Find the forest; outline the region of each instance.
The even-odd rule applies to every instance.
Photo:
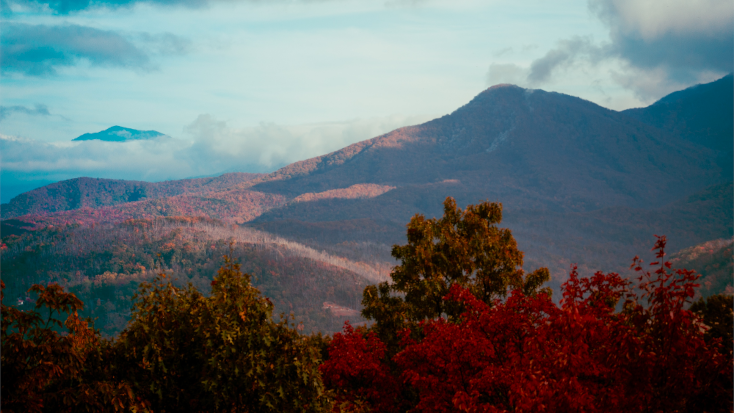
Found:
[[[632,259],[633,278],[601,272],[584,277],[573,267],[554,302],[547,268],[524,270],[524,256],[510,230],[501,227],[502,205],[484,202],[461,209],[448,197],[440,219],[415,215],[407,225],[407,244],[393,246],[394,267],[387,269],[374,264],[385,252],[366,242],[348,260],[270,235],[203,218],[166,218],[131,220],[116,225],[52,228],[3,239],[2,326],[2,410],[7,412],[84,411],[189,411],[294,412],[298,411],[557,412],[732,412],[732,294],[701,295],[700,275],[679,265],[698,262],[724,273],[729,266],[703,259],[732,247],[725,241],[683,251],[672,259],[666,255],[667,238],[659,236],[653,247],[655,262]],[[361,308],[361,318],[338,319],[331,309]],[[330,304],[314,311],[312,303]]]
[[[190,283],[204,294],[210,293],[210,282],[223,262],[225,254],[240,263],[242,270],[253,276],[253,284],[275,304],[275,314],[294,314],[308,332],[331,332],[340,330],[345,318],[337,317],[322,304],[328,302],[357,310],[363,289],[368,283],[387,280],[390,267],[376,259],[386,253],[371,243],[339,245],[332,247],[334,253],[318,250],[255,230],[204,218],[169,217],[165,218],[128,220],[118,224],[72,225],[27,232],[21,236],[4,237],[2,254],[3,281],[6,285],[5,295],[21,309],[32,308],[34,299],[25,292],[32,284],[55,282],[81,299],[86,305],[81,314],[92,318],[104,336],[112,337],[122,330],[130,316],[131,299],[141,282],[149,281],[164,272],[177,287]],[[361,322],[361,318],[352,316],[350,321]],[[349,249],[351,254],[343,254],[342,249]]]

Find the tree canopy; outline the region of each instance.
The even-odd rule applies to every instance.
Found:
[[[83,302],[56,284],[34,285],[35,310],[23,311],[2,303],[2,410],[8,412],[142,411],[321,412],[332,411],[517,412],[732,412],[732,296],[714,296],[691,305],[699,275],[692,271],[673,268],[665,259],[666,238],[659,236],[654,248],[657,258],[647,270],[636,256],[632,266],[639,276],[629,280],[616,273],[598,273],[582,279],[574,266],[561,289],[562,299],[556,304],[543,284],[549,277],[545,267],[527,274],[522,270],[523,256],[509,230],[496,227],[501,222],[501,204],[483,203],[462,210],[448,197],[443,218],[431,220],[417,214],[408,225],[408,244],[392,248],[400,263],[392,272],[392,280],[363,290],[364,314],[375,322],[355,328],[348,324],[331,339],[320,335],[301,335],[291,319],[273,317],[273,303],[251,284],[250,276],[228,257],[211,282],[211,295],[204,295],[192,285],[177,288],[164,274],[141,284],[134,299],[131,319],[118,338],[103,339],[90,320],[79,317]]]
[[[331,341],[328,359],[320,366],[326,386],[336,392],[337,402],[357,412],[370,407],[378,411],[466,412],[637,412],[660,411],[695,412],[732,412],[732,363],[730,335],[723,344],[719,326],[731,321],[731,312],[716,299],[696,306],[704,318],[685,308],[691,303],[698,275],[685,269],[673,270],[665,258],[666,237],[659,237],[654,247],[658,261],[651,263],[651,270],[644,270],[641,259],[635,257],[632,267],[639,275],[636,280],[625,279],[618,274],[598,272],[589,278],[581,278],[574,267],[563,286],[560,305],[553,302],[548,290],[540,287],[549,277],[545,268],[526,275],[521,271],[522,257],[509,230],[496,228],[502,215],[500,205],[485,203],[461,211],[449,197],[443,218],[428,220],[417,214],[408,225],[408,245],[393,247],[393,255],[402,261],[391,274],[392,281],[365,288],[363,314],[375,322],[369,327],[353,328],[349,325]]]
[[[427,219],[422,215],[415,215],[407,226],[407,245],[393,246],[392,255],[401,262],[392,271],[390,281],[367,287],[363,294],[363,316],[376,322],[373,328],[380,338],[393,346],[396,342],[397,331],[425,320],[444,316],[451,319],[460,315],[464,308],[462,304],[444,299],[453,285],[464,286],[483,302],[492,305],[494,299],[505,297],[509,289],[519,289],[527,295],[533,295],[537,293],[550,294],[550,288],[540,288],[549,278],[548,268],[541,268],[528,274],[522,269],[523,257],[510,230],[496,227],[502,220],[502,204],[485,202],[475,205],[470,205],[463,211],[457,207],[455,200],[449,197],[444,201],[444,215],[440,218]]]

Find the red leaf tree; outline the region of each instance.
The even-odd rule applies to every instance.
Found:
[[[403,315],[411,313],[411,304],[381,285],[380,290],[368,289],[365,294],[379,295],[383,304],[373,327],[356,331],[347,325],[344,334],[336,334],[329,350],[329,359],[321,367],[326,384],[337,391],[341,400],[354,408],[362,402],[376,411],[388,411],[392,408],[425,412],[662,412],[732,412],[732,352],[722,351],[722,339],[704,340],[705,326],[697,315],[686,309],[693,295],[698,275],[689,270],[671,270],[669,263],[664,261],[665,237],[659,237],[655,247],[658,261],[651,263],[652,271],[645,271],[639,258],[634,258],[633,267],[640,275],[634,283],[615,273],[596,273],[592,278],[580,278],[575,267],[562,287],[563,298],[558,306],[535,285],[514,283],[506,300],[498,293],[490,300],[475,291],[476,285],[453,282],[439,304],[431,302],[432,308],[462,309],[461,313],[435,314],[418,322]]]

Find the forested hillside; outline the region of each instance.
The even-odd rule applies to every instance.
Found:
[[[260,174],[242,173],[229,173],[217,177],[158,182],[153,183],[149,182],[86,178],[80,178],[59,182],[30,191],[13,198],[8,204],[3,204],[0,210],[4,219],[27,215],[46,214],[83,208],[96,208],[116,205],[144,200],[156,199],[190,193],[205,193],[221,191],[240,183],[256,178]]]
[[[275,314],[292,312],[308,331],[338,332],[346,318],[355,323],[361,321],[358,312],[362,289],[368,284],[386,279],[390,269],[388,265],[379,261],[369,244],[350,244],[350,260],[250,229],[243,229],[208,219],[171,218],[150,220],[141,219],[125,221],[114,225],[106,224],[90,226],[75,225],[28,232],[20,236],[5,237],[2,252],[3,281],[6,285],[5,297],[23,308],[31,308],[26,291],[31,284],[55,282],[73,292],[88,305],[83,314],[97,319],[96,325],[105,335],[113,335],[120,332],[129,319],[131,299],[140,283],[154,279],[160,273],[165,273],[178,287],[191,283],[202,293],[209,294],[211,280],[227,254],[242,265],[242,269],[253,276],[253,284],[275,303]],[[344,309],[337,315],[323,303],[336,304]]]
[[[316,288],[325,281],[303,274],[304,263],[288,260],[289,253],[332,261],[336,267],[355,264],[256,232],[237,230],[208,220],[184,218],[131,221],[107,233],[125,241],[148,265],[164,264],[172,268],[151,277],[139,263],[140,274],[105,273],[95,278],[56,276],[61,283],[35,284],[29,290],[31,302],[8,305],[7,287],[2,281],[2,411],[186,411],[331,412],[336,411],[425,412],[484,411],[577,411],[606,413],[664,411],[693,412],[726,412],[732,409],[732,295],[715,295],[692,303],[699,274],[666,261],[667,237],[658,236],[653,249],[657,261],[647,264],[635,256],[632,279],[601,271],[583,278],[574,267],[560,289],[562,301],[551,300],[548,268],[528,268],[510,230],[501,227],[502,205],[485,202],[460,209],[453,198],[446,198],[442,218],[413,217],[407,225],[407,243],[393,248],[392,254],[398,261],[387,279],[359,264],[356,270],[373,281],[362,289],[362,315],[372,323],[347,324],[334,335],[303,334],[304,326],[292,317],[276,317],[272,298],[280,288],[298,288],[304,299],[321,299]],[[38,252],[21,242],[2,247],[6,256],[54,254],[61,259],[65,251],[86,243],[86,250],[97,250],[111,238],[76,227],[65,233],[81,237],[77,242],[42,232]],[[189,258],[208,263],[223,248],[207,236],[229,235],[224,263],[206,285],[180,285],[187,274],[175,275],[179,262],[192,268]],[[106,329],[121,328],[119,335],[104,339],[91,319],[79,317],[84,308],[107,322]],[[126,315],[113,310],[136,285],[128,322],[117,325]],[[338,317],[352,316],[357,312],[333,302],[323,302],[323,308]],[[274,242],[277,256],[257,256],[257,246]],[[723,243],[709,243],[683,255],[695,259],[701,249],[712,251]],[[88,257],[87,267],[100,267],[111,260]],[[324,275],[360,284],[357,278],[320,272]],[[150,243],[164,243],[155,257],[148,253]],[[281,282],[300,270],[301,277],[289,286]],[[87,305],[67,288],[96,301]],[[233,257],[237,255],[253,273],[245,273]],[[282,264],[271,261],[285,261],[284,273],[272,272]],[[270,280],[259,267],[266,264]],[[253,280],[268,280],[256,287]]]
[[[681,250],[671,256],[669,261],[678,267],[694,270],[702,276],[698,281],[701,285],[698,291],[698,295],[703,298],[718,294],[734,295],[734,280],[732,276],[734,272],[734,255],[733,248],[734,242],[731,238],[714,240]]]
[[[405,242],[405,224],[416,214],[439,217],[443,200],[450,195],[462,206],[487,200],[503,204],[504,224],[515,233],[530,266],[550,268],[550,286],[558,292],[574,263],[587,275],[601,269],[627,274],[630,259],[644,250],[657,235],[666,234],[671,253],[710,241],[734,236],[734,206],[732,178],[718,159],[728,150],[721,137],[732,125],[732,114],[722,109],[733,106],[730,77],[672,94],[647,108],[616,112],[572,96],[506,85],[489,88],[452,113],[421,125],[402,128],[329,154],[292,164],[270,174],[229,173],[218,177],[153,183],[83,178],[60,182],[20,195],[2,206],[3,271],[13,296],[18,298],[31,282],[56,279],[81,292],[75,272],[94,280],[152,276],[154,267],[171,271],[180,282],[191,281],[205,290],[229,238],[261,231],[265,237],[284,238],[283,242],[260,242],[247,235],[235,245],[244,268],[255,272],[257,284],[271,294],[278,311],[294,311],[309,327],[333,332],[339,322],[323,315],[324,301],[356,310],[357,286],[370,280],[370,270],[385,276],[395,261],[390,255],[392,245]],[[167,223],[163,232],[145,232],[150,239],[129,238],[131,222]],[[287,255],[282,250],[286,239],[319,255]],[[232,232],[226,235],[199,228],[205,222]],[[704,295],[722,292],[726,285],[714,281]],[[697,102],[710,102],[712,111],[700,111]],[[345,259],[351,264],[338,266],[331,259]],[[117,331],[114,322],[106,333]],[[313,286],[304,290],[301,281]],[[111,313],[121,311],[117,303]],[[78,243],[82,232],[86,241]]]

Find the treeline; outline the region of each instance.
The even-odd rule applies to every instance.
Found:
[[[228,257],[209,284],[210,294],[203,294],[194,285],[178,286],[165,273],[138,286],[129,323],[117,337],[107,340],[80,313],[85,304],[56,284],[32,286],[31,292],[37,295],[34,311],[22,311],[4,303],[2,307],[2,410],[7,411],[162,411],[325,412],[329,411],[524,412],[732,412],[732,341],[733,297],[719,295],[691,304],[698,276],[694,271],[673,268],[665,258],[666,237],[659,237],[654,249],[658,260],[647,265],[635,256],[632,269],[639,275],[630,280],[611,272],[581,279],[575,268],[561,288],[562,302],[552,302],[546,267],[525,273],[523,256],[509,230],[498,228],[503,212],[499,204],[481,203],[461,211],[450,197],[439,220],[416,215],[408,225],[407,244],[393,247],[392,254],[401,263],[393,269],[390,281],[364,287],[362,294],[363,316],[373,323],[355,328],[347,322],[343,332],[331,336],[298,333],[304,329],[291,319],[275,319],[273,302],[254,285],[254,279]]]

